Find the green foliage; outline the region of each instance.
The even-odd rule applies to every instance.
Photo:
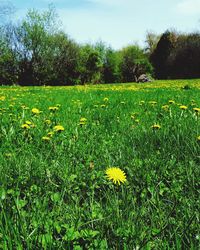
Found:
[[[155,77],[159,79],[167,79],[168,75],[168,69],[167,60],[171,53],[175,47],[176,40],[177,38],[175,33],[174,32],[166,31],[167,32],[163,33],[157,45],[157,46],[153,52],[150,56],[150,59],[155,70]]]
[[[80,79],[81,83],[88,83],[86,84],[93,83],[91,84],[97,83],[101,83],[102,79],[102,70],[103,66],[100,52],[93,46],[88,44],[83,46],[80,49],[80,65],[79,63],[80,70],[79,68],[80,75]]]
[[[153,70],[153,69],[146,56],[139,46],[135,45],[131,45],[127,47],[126,47],[121,51],[120,52],[121,61],[120,65],[122,82],[130,82],[137,81],[137,78],[142,74],[147,73],[152,74]]]
[[[61,30],[57,15],[54,8],[50,7],[49,10],[42,12],[35,10],[28,11],[27,15],[20,23],[1,26],[2,33],[0,39],[0,60],[1,84],[39,85],[67,85],[86,84],[109,83],[121,81],[133,81],[132,72],[130,72],[135,65],[137,65],[137,76],[141,73],[152,73],[152,68],[142,50],[135,45],[131,51],[131,46],[121,52],[113,50],[101,42],[91,45],[78,45]]]

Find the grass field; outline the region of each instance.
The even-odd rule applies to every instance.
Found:
[[[0,87],[0,172],[0,249],[96,249],[200,249],[200,170],[200,80],[161,81],[145,84],[127,84],[72,87]],[[107,178],[106,169],[118,166],[125,174],[125,181],[118,184]]]

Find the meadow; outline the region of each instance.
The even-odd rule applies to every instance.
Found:
[[[127,84],[61,87],[0,87],[0,93],[0,249],[76,249],[200,249],[200,170],[200,80],[180,80],[178,81],[157,81],[145,84]],[[111,169],[111,176],[107,173]]]

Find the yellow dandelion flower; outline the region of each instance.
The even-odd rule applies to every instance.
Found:
[[[51,137],[54,135],[54,132],[52,131],[47,134],[50,138]]]
[[[51,120],[48,120],[48,119],[44,121],[46,124],[50,125],[51,124]]]
[[[139,103],[140,107],[141,106],[145,103],[145,101],[141,100]]]
[[[29,125],[31,125],[33,123],[29,121],[24,122]]]
[[[0,96],[0,101],[3,101],[7,98],[5,96]]]
[[[101,108],[105,108],[106,106],[107,105],[103,104],[102,103]]]
[[[54,131],[59,132],[64,131],[65,130],[63,126],[59,125],[55,125],[57,126],[54,126]]]
[[[109,100],[106,96],[103,100],[106,102]]]
[[[182,106],[181,104],[180,109],[185,110],[187,109],[187,106],[183,105]]]
[[[39,109],[35,108],[33,108],[32,111],[33,114],[40,114],[41,112]]]
[[[163,104],[162,109],[167,111],[169,109],[169,105],[164,105]]]
[[[153,105],[153,106],[157,104],[157,102],[155,101],[149,101],[149,104]]]
[[[44,141],[50,141],[51,138],[47,136],[43,136],[42,139]]]
[[[153,129],[160,129],[162,127],[158,124],[155,124],[150,127]]]
[[[169,104],[174,104],[176,102],[173,100],[169,100],[169,102],[168,100]]]
[[[106,170],[106,174],[107,178],[111,181],[113,181],[114,185],[115,184],[121,185],[120,184],[125,182],[126,180],[126,176],[124,172],[124,171],[117,167],[111,167]]]
[[[200,142],[200,136],[198,136],[197,139],[198,142]]]
[[[53,112],[57,111],[59,109],[56,105],[55,107],[49,107],[48,109]]]
[[[83,117],[84,118],[80,118],[79,125],[85,125],[87,123],[87,119]]]
[[[193,109],[196,113],[200,113],[200,108],[193,108]]]
[[[22,123],[21,128],[26,129],[30,129],[30,126],[27,124],[23,124]]]

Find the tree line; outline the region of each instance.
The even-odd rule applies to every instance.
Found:
[[[89,84],[106,83],[129,82],[136,81],[141,74],[146,74],[158,79],[185,78],[195,78],[200,77],[200,34],[180,34],[174,31],[166,31],[163,35],[158,35],[148,32],[146,38],[146,47],[142,48],[136,44],[130,45],[119,50],[115,50],[101,42],[94,44],[79,44],[72,39],[62,30],[55,9],[51,7],[42,13],[36,10],[29,10],[26,16],[19,23],[5,22],[2,21],[2,17],[5,17],[9,11],[9,8],[0,8],[0,18],[1,22],[0,29],[0,84],[9,85],[17,84],[24,85],[66,85]]]

